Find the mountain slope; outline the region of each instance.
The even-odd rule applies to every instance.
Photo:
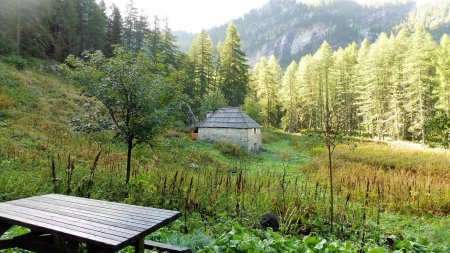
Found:
[[[359,42],[367,38],[371,41],[375,40],[381,32],[396,32],[403,28],[412,30],[417,23],[424,25],[433,35],[435,39],[439,40],[442,34],[450,32],[450,0],[432,0],[425,5],[416,7],[414,2],[394,4],[382,4],[374,6],[365,6],[349,0],[336,1],[332,3],[313,6],[304,4],[293,0],[273,0],[260,8],[252,10],[243,17],[234,21],[240,33],[244,49],[251,65],[255,63],[261,56],[275,55],[285,67],[293,60],[299,60],[300,56],[314,52],[318,49],[324,40],[328,41],[333,48],[345,46],[354,41]],[[180,48],[184,51],[188,50],[195,36],[196,35],[184,32],[176,32]],[[208,31],[215,45],[220,41],[224,40],[227,24],[209,29]]]
[[[380,33],[384,31],[389,32],[395,26],[408,17],[408,15],[415,7],[415,3],[397,4],[388,4],[376,7],[370,7],[361,5],[352,1],[337,1],[333,3],[316,6],[311,6],[291,0],[274,0],[258,9],[252,10],[243,17],[234,21],[239,30],[245,51],[251,64],[255,63],[260,56],[275,54],[285,66],[293,60],[298,60],[300,56],[316,51],[323,41],[327,40],[333,48],[344,46],[353,41],[360,42],[366,38],[373,40]],[[208,31],[215,45],[224,39],[227,24],[213,28]],[[183,33],[177,33],[183,50],[187,50],[194,35]]]

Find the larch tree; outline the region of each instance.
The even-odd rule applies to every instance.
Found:
[[[363,122],[369,129],[369,133],[382,140],[388,130],[387,117],[388,117],[391,82],[391,56],[392,51],[389,39],[385,33],[382,33],[371,47],[368,54],[366,63],[369,71],[364,73],[365,89],[362,94]]]
[[[365,114],[368,110],[366,100],[366,89],[367,85],[366,78],[366,74],[370,72],[370,69],[368,65],[368,56],[371,45],[367,39],[362,42],[359,51],[358,49],[357,64],[357,80],[355,84],[356,95],[356,99],[358,123],[358,127],[360,134],[364,131],[365,132],[369,132],[368,125],[363,123],[365,119]]]
[[[241,41],[235,23],[231,22],[227,29],[225,41],[221,47],[219,53],[220,57],[219,62],[220,88],[230,106],[237,106],[242,105],[246,96],[248,90],[249,74],[249,68],[245,54],[241,48]]]
[[[405,65],[405,69],[407,89],[406,94],[408,102],[405,106],[405,108],[410,118],[411,124],[408,129],[411,134],[413,139],[420,139],[421,143],[425,143],[426,128],[425,128],[427,120],[432,116],[433,100],[433,91],[435,84],[435,74],[436,70],[434,62],[435,62],[435,50],[437,46],[431,35],[421,26],[417,26],[412,36],[410,50],[409,49]]]
[[[439,84],[436,89],[435,94],[437,98],[436,108],[440,110],[448,117],[450,117],[450,39],[446,33],[441,39],[440,44],[438,51],[437,66],[437,71],[439,79]]]
[[[306,55],[301,58],[296,75],[299,88],[299,97],[300,101],[299,106],[299,114],[300,120],[302,127],[309,129],[318,129],[318,111],[316,106],[316,102],[319,98],[318,90],[316,87],[315,80],[313,76],[315,64],[313,57],[310,55]]]
[[[268,60],[266,57],[262,57],[258,63],[255,66],[253,71],[252,80],[257,91],[258,100],[261,106],[265,126],[278,127],[279,123],[279,114],[278,112],[280,108],[279,94],[279,75],[278,68],[279,66],[272,57],[272,61]]]
[[[356,105],[355,107],[356,99],[356,89],[355,85],[357,80],[357,74],[356,70],[358,50],[356,43],[353,43],[344,49],[340,49],[335,52],[336,63],[335,68],[335,103],[336,111],[335,123],[336,127],[349,134],[350,134],[356,130],[357,126]]]
[[[281,99],[285,113],[285,114],[282,120],[282,125],[284,130],[290,132],[295,132],[299,131],[301,127],[300,125],[299,102],[300,101],[299,94],[299,83],[297,79],[298,64],[294,60],[288,67],[285,72],[282,79]]]
[[[325,104],[326,100],[325,91],[325,86],[328,85],[330,105],[334,104],[334,87],[335,83],[332,81],[334,77],[334,73],[333,72],[335,63],[335,59],[333,55],[333,52],[328,42],[324,41],[324,42],[319,49],[313,56],[315,63],[316,87],[319,99],[316,100],[318,112],[320,129],[325,129],[326,124],[325,119]],[[330,106],[330,117],[333,118],[333,106]]]
[[[390,66],[391,74],[391,85],[389,97],[390,98],[389,105],[389,111],[387,120],[389,127],[389,135],[398,140],[403,139],[406,133],[406,127],[408,123],[406,119],[405,110],[406,99],[405,94],[406,90],[405,73],[405,62],[408,52],[410,41],[409,35],[407,31],[402,29],[395,37],[391,35],[390,39],[392,46],[392,65]]]

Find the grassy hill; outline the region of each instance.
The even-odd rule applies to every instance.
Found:
[[[282,233],[293,237],[275,236],[274,242],[281,245],[288,240],[295,240],[313,232],[331,242],[335,240],[351,242],[354,250],[363,245],[369,245],[367,249],[380,245],[388,250],[398,249],[408,242],[415,241],[442,252],[449,248],[450,202],[450,154],[446,151],[427,150],[394,146],[388,143],[376,143],[363,140],[356,140],[342,144],[335,150],[335,160],[336,220],[340,225],[332,235],[328,230],[328,200],[326,159],[320,139],[308,134],[290,134],[274,130],[263,129],[264,151],[257,154],[246,154],[233,145],[192,142],[183,131],[168,131],[154,147],[138,146],[134,152],[132,182],[128,188],[124,187],[126,148],[108,132],[81,133],[73,131],[70,122],[74,117],[87,117],[84,106],[93,106],[101,110],[101,106],[94,100],[82,96],[77,88],[53,72],[46,72],[41,62],[22,71],[0,62],[0,181],[0,202],[55,191],[59,193],[180,210],[186,215],[172,226],[153,235],[154,239],[199,249],[219,238],[216,244],[225,243],[223,236],[237,223],[249,229],[266,213],[275,212],[280,220]],[[247,229],[242,236],[256,238],[262,234]],[[393,235],[397,238],[394,245],[389,246],[388,235]],[[96,168],[93,160],[101,152]],[[52,159],[56,178],[52,181]],[[16,228],[10,235],[24,231]],[[89,177],[91,170],[95,172],[93,177]],[[366,234],[362,242],[361,234]]]

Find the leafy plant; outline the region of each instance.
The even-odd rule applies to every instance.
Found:
[[[227,142],[219,142],[215,145],[217,149],[221,151],[224,155],[237,157],[241,157],[245,155],[245,152],[243,148],[233,143]]]
[[[15,67],[17,68],[15,69],[21,70],[26,69],[24,68],[28,66],[28,61],[20,56],[18,55],[12,55],[8,56],[2,56],[0,59],[2,61]]]

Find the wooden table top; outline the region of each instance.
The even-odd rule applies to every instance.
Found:
[[[69,196],[54,194],[50,194],[0,203],[0,222],[22,226],[39,232],[57,234],[65,238],[112,250],[118,250],[126,246],[134,243],[140,239],[175,220],[181,215],[180,212],[154,208],[137,206]]]

